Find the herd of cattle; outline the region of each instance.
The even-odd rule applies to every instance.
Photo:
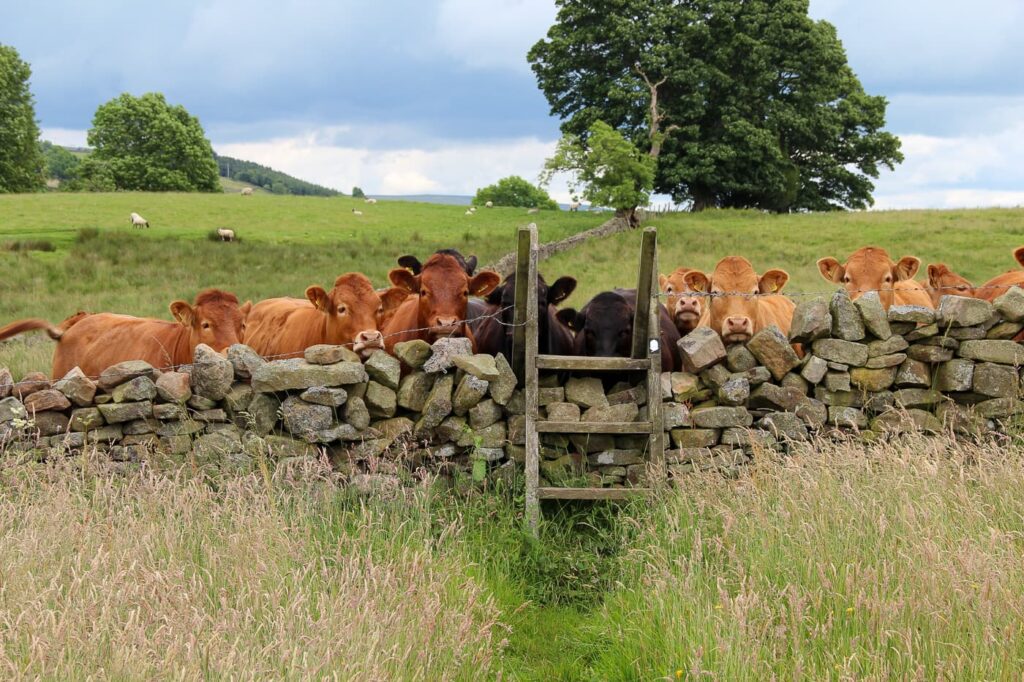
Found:
[[[511,355],[515,277],[478,269],[476,256],[465,258],[456,250],[443,248],[423,263],[413,256],[402,256],[388,275],[391,287],[378,291],[361,272],[339,275],[330,291],[315,285],[306,288],[305,298],[274,298],[242,305],[232,293],[212,289],[201,292],[192,304],[178,299],[169,305],[175,322],[109,313],[77,313],[55,326],[43,319],[24,319],[0,328],[0,341],[30,330],[43,330],[57,342],[51,374],[58,379],[77,366],[88,376],[97,376],[106,368],[124,360],[144,360],[157,367],[187,365],[201,342],[221,353],[234,343],[244,343],[267,358],[300,357],[306,348],[319,344],[347,345],[364,357],[382,348],[390,353],[398,342],[420,339],[430,342],[449,335],[469,337],[478,353]],[[782,291],[790,276],[775,268],[758,275],[746,259],[734,255],[721,260],[710,274],[682,267],[658,279],[667,304],[660,308],[663,368],[670,371],[681,366],[676,340],[701,325],[714,329],[727,344],[744,342],[771,324],[788,334],[796,305]],[[928,265],[928,286],[915,280],[921,260],[908,256],[894,262],[882,248],[865,247],[852,254],[844,264],[831,257],[818,260],[819,271],[827,281],[844,286],[854,300],[867,291],[876,291],[885,309],[897,304],[935,307],[943,294],[995,299],[1012,286],[1024,286],[1024,268],[1007,272],[977,287],[942,264]],[[539,276],[537,287],[539,352],[564,355],[627,356],[630,350],[636,293],[623,288],[598,294],[578,310],[558,307],[575,289],[576,279],[563,276],[549,285]],[[1024,267],[1024,246],[1013,251],[1017,262]]]

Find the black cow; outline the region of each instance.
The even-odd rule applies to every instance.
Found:
[[[511,274],[483,301],[471,300],[468,314],[470,318],[481,318],[470,322],[479,353],[495,355],[501,353],[511,364],[514,327],[510,326],[514,320],[515,274]],[[538,320],[538,354],[572,355],[573,345],[572,331],[558,319],[556,306],[567,298],[574,290],[577,284],[576,279],[566,276],[558,279],[548,287],[542,276],[538,275],[537,290]]]
[[[559,312],[559,318],[575,331],[574,354],[581,356],[604,357],[629,357],[631,352],[633,329],[636,301],[636,291],[631,289],[618,289],[598,294],[577,312],[567,310]],[[674,371],[681,365],[677,345],[680,336],[666,308],[659,304],[662,371]]]

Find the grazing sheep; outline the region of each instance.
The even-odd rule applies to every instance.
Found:
[[[250,187],[246,187],[241,190],[240,194],[243,196],[251,196],[253,193],[253,189]]]
[[[492,208],[493,206],[493,201],[488,201],[485,203],[485,207],[488,208]]]
[[[133,227],[142,228],[142,227],[149,228],[150,226],[149,222],[139,214],[132,212],[130,215],[130,223]]]
[[[464,215],[469,216],[475,215],[474,214],[474,212],[470,210],[466,210],[468,211],[465,211]]]
[[[581,202],[577,201],[574,201],[569,204],[569,211],[579,211],[579,210],[581,206]]]
[[[225,228],[217,228],[217,235],[220,237],[221,241],[235,241],[235,234],[233,230]]]
[[[475,206],[473,206],[469,208],[469,210],[470,212],[475,213],[477,209]]]
[[[352,209],[352,211],[353,215],[358,216],[362,216],[363,214],[363,212],[356,209]]]
[[[376,204],[377,200],[374,198],[366,198],[365,201],[366,204]]]
[[[540,208],[532,208],[528,209],[527,214],[535,214],[539,213]]]

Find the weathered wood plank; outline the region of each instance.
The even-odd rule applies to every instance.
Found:
[[[540,507],[539,498],[539,438],[536,427],[539,412],[538,401],[538,383],[537,364],[538,342],[537,266],[538,258],[538,238],[536,225],[531,224],[527,229],[529,238],[526,258],[527,262],[525,295],[526,303],[526,316],[524,365],[526,420],[525,430],[526,462],[525,480],[526,488],[526,521],[531,532],[536,537],[539,532]]]
[[[655,228],[649,227],[644,229],[642,238],[635,314],[634,318],[631,357],[635,359],[648,358],[648,338],[660,338],[657,323],[651,331],[650,324],[650,317],[652,285],[657,275],[655,268],[657,233]]]
[[[649,369],[649,363],[646,358],[640,359],[609,357],[589,357],[546,355],[541,355],[536,357],[537,369],[577,370],[584,371],[599,371],[603,370],[612,371],[635,370],[640,371]]]
[[[664,451],[664,438],[661,393],[661,350],[649,345],[647,359],[649,364],[646,385],[649,398],[647,402],[649,419],[654,427],[651,432],[649,452],[650,459],[657,474],[657,478],[664,481],[667,474]],[[660,323],[657,294],[658,290],[657,283],[658,263],[657,250],[652,254],[651,303],[649,310],[649,320],[650,338],[661,342]]]
[[[588,500],[615,500],[628,499],[632,497],[649,494],[651,490],[647,488],[575,488],[543,487],[537,491],[541,499]]]
[[[513,321],[516,326],[513,330],[513,344],[512,367],[520,386],[524,385],[525,370],[527,305],[527,288],[530,283],[529,272],[529,260],[531,237],[531,227],[536,231],[536,225],[532,225],[518,230],[515,297],[514,302],[514,314]]]
[[[651,422],[576,422],[536,421],[536,430],[541,433],[564,433],[615,434],[651,434],[653,426]]]

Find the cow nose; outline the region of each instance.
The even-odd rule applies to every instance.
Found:
[[[358,346],[379,348],[383,347],[383,337],[380,331],[376,330],[370,330],[368,331],[363,331],[356,335],[355,340],[355,344]]]
[[[458,318],[454,316],[449,317],[438,317],[436,323],[436,327],[447,328],[454,328],[457,324]]]
[[[726,332],[730,334],[745,333],[750,333],[751,329],[751,320],[747,317],[728,317],[725,321]]]
[[[694,299],[680,299],[677,304],[676,308],[677,312],[698,312],[699,303]]]

